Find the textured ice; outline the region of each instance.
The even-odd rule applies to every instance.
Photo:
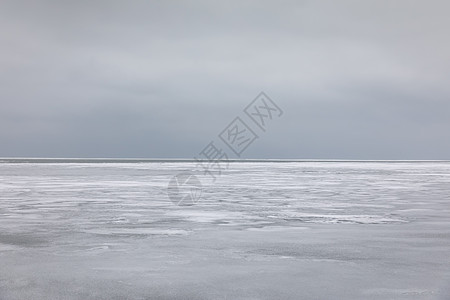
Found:
[[[57,299],[280,299],[450,299],[450,162],[233,162],[214,183],[200,176],[204,185],[203,198],[195,206],[176,206],[167,198],[166,189],[170,178],[179,172],[195,169],[195,162],[144,162],[72,161],[24,162],[3,160],[0,164],[0,300]]]

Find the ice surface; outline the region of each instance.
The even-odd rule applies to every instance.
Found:
[[[314,299],[450,299],[450,162],[232,162],[214,184],[201,177],[204,186],[203,197],[195,206],[176,206],[167,197],[166,189],[170,178],[179,172],[194,169],[196,164],[187,162],[40,162],[2,161],[0,165],[0,300],[51,299]]]

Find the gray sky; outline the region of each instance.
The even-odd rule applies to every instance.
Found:
[[[277,1],[10,1],[0,0],[0,157],[119,157],[190,158],[196,155],[226,127],[263,90],[284,110],[284,114],[269,125],[266,133],[257,132],[260,137],[243,153],[242,158],[408,159],[450,159],[450,25],[448,1],[383,0]]]

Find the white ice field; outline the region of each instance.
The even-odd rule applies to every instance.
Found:
[[[193,162],[101,162],[41,162],[4,160],[0,165],[0,300],[24,300],[59,299],[63,300],[116,299],[219,299],[242,300],[271,299],[450,299],[450,162],[232,162],[214,184],[205,185],[201,201],[193,206],[176,206],[167,197],[167,186],[170,178],[179,172],[195,168]]]

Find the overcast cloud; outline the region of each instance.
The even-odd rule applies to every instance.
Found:
[[[244,153],[243,158],[407,159],[450,159],[450,25],[448,1],[381,0],[299,1],[1,1],[0,8],[0,157],[113,157],[190,158],[198,154],[260,91],[264,91],[286,112]]]

